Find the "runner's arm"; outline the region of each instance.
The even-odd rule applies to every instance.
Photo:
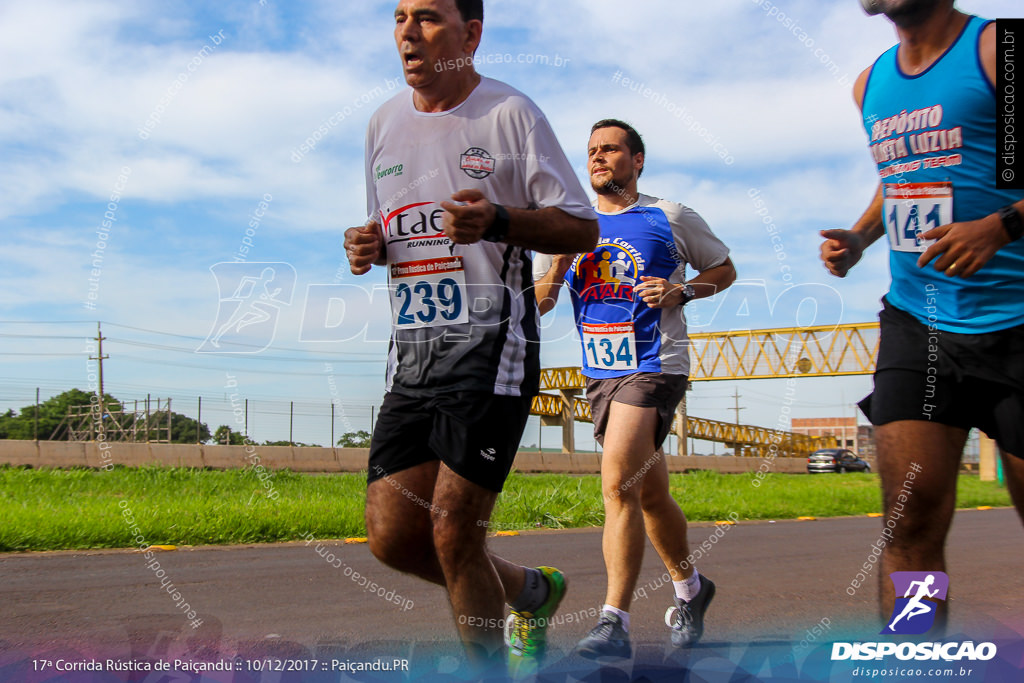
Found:
[[[576,218],[556,207],[548,207],[535,210],[505,207],[508,213],[509,221],[507,234],[499,241],[512,245],[550,254],[585,253],[592,251],[596,246],[599,235],[598,222],[594,220]],[[479,190],[462,190],[452,195],[452,201],[443,202],[441,206],[445,209],[444,229],[449,238],[457,244],[471,244],[479,241],[496,220],[497,208]]]
[[[543,315],[552,309],[556,305],[561,288],[564,283],[564,277],[570,268],[575,255],[568,254],[564,255],[555,255],[551,266],[544,276],[535,282],[535,294],[538,305],[539,313]]]
[[[940,272],[953,268],[947,275],[967,278],[977,272],[1000,249],[1012,241],[999,215],[995,212],[978,220],[940,226],[923,234],[921,238],[939,240],[925,251],[919,259],[918,266],[922,268],[935,258],[933,268]],[[995,86],[997,63],[996,26],[993,21],[983,30],[979,44],[979,61],[990,84]],[[1024,217],[1024,199],[1011,205]]]
[[[697,276],[685,283],[674,283],[662,278],[641,276],[641,283],[636,287],[636,291],[649,308],[672,308],[694,300],[711,296],[729,287],[736,280],[736,271],[731,259],[727,257],[723,263],[700,272]],[[694,296],[685,302],[683,300],[684,292],[687,285],[693,287]]]
[[[884,235],[884,225],[882,221],[882,213],[883,201],[881,184],[879,184],[874,197],[864,213],[849,230],[841,229],[824,230],[819,233],[824,239],[820,249],[820,256],[829,272],[838,277],[845,277],[848,272],[860,259],[865,249]],[[863,111],[863,102],[867,83],[871,70],[869,67],[859,75],[854,85],[853,96],[859,110]]]
[[[736,270],[731,258],[727,258],[725,262],[718,266],[705,270],[686,283],[694,287],[694,300],[712,296],[730,286],[736,279]]]

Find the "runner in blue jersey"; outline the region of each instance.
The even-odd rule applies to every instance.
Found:
[[[689,558],[686,518],[669,491],[668,469],[661,446],[670,430],[676,406],[685,393],[689,370],[684,304],[728,287],[736,278],[728,250],[696,212],[684,206],[637,192],[637,181],[644,167],[645,151],[641,136],[625,122],[609,119],[594,124],[588,147],[588,170],[597,201],[601,237],[594,252],[535,261],[538,300],[542,314],[554,305],[561,283],[569,285],[583,348],[583,371],[597,439],[603,446],[602,484],[606,517],[602,542],[608,578],[605,602],[598,623],[576,648],[581,655],[591,658],[630,657],[629,607],[640,569],[646,531],[672,578],[676,597],[666,616],[674,646],[693,646],[704,632],[704,614],[715,593],[715,583],[699,574]],[[687,265],[697,271],[695,278],[685,281]]]
[[[886,234],[889,243],[892,284],[880,312],[881,336],[873,393],[859,404],[875,428],[886,521],[894,536],[883,550],[880,581],[883,618],[890,617],[895,598],[889,572],[945,570],[944,546],[955,506],[957,472],[968,431],[977,426],[1000,445],[1007,485],[1024,520],[1024,459],[1024,432],[1024,239],[1024,192],[996,188],[996,25],[956,11],[953,0],[863,0],[869,14],[884,13],[896,27],[900,41],[860,75],[853,89],[882,182],[870,207],[850,230],[824,230],[821,254],[827,270],[843,278],[869,245]],[[938,624],[944,624],[947,602],[939,602]]]

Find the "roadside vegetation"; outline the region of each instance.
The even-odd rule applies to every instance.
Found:
[[[310,534],[318,538],[364,537],[363,507],[366,474],[306,474],[278,470],[261,478],[252,469],[224,471],[161,467],[127,468],[118,466],[109,471],[85,469],[37,469],[3,466],[0,471],[0,551],[138,547],[145,544],[168,545],[238,544],[296,540]],[[759,487],[752,486],[752,475],[703,472],[671,475],[671,490],[691,521],[787,519],[802,516],[824,517],[879,512],[881,502],[876,474],[768,475]],[[492,531],[600,526],[604,520],[598,475],[512,474],[498,502],[491,524]],[[976,476],[961,476],[958,485],[958,507],[1010,506],[1007,490],[994,482],[980,482]]]

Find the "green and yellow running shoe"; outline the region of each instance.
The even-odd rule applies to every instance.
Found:
[[[549,590],[547,600],[537,610],[530,612],[512,610],[506,624],[506,637],[509,647],[509,674],[515,678],[522,678],[536,673],[542,662],[547,650],[546,631],[552,617],[555,613],[566,592],[568,582],[560,571],[551,567],[542,566],[537,568],[546,579]]]

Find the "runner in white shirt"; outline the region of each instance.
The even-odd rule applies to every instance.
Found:
[[[531,250],[553,253],[591,251],[598,236],[596,217],[545,117],[527,97],[503,84],[476,74],[472,59],[482,36],[483,0],[399,0],[394,34],[410,90],[400,93],[375,112],[368,129],[366,155],[369,223],[345,232],[345,245],[353,274],[364,274],[375,264],[388,266],[392,299],[392,334],[386,394],[372,440],[365,511],[370,549],[384,563],[447,588],[461,639],[474,666],[500,665],[504,601],[513,606],[509,662],[515,675],[532,673],[545,653],[545,627],[565,592],[565,579],[555,568],[523,568],[488,553],[485,543],[491,510],[511,467],[539,380],[537,311],[532,291]]]

